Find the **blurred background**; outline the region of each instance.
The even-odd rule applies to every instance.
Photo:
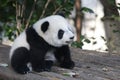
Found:
[[[108,52],[116,54],[120,54],[120,0],[0,0],[0,43],[8,45],[11,45],[14,40],[21,32],[29,27],[35,22],[39,19],[44,18],[44,17],[56,14],[60,14],[65,15],[65,17],[71,24],[75,26],[77,33],[77,41],[72,44],[71,46],[85,50],[93,50],[103,52]]]

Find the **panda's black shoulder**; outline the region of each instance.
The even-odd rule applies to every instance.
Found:
[[[35,47],[51,47],[51,45],[50,45],[39,35],[38,34],[33,27],[32,25],[30,28],[26,29],[25,33],[26,31],[26,39],[29,45]]]
[[[38,35],[38,34],[33,27],[32,25],[30,28],[26,29],[26,35],[27,41],[28,43],[34,45],[32,44],[38,45],[36,44],[46,43],[47,44],[42,37]]]
[[[33,28],[33,26],[30,27],[25,30],[27,36],[32,35],[30,36],[35,35],[37,34],[35,34],[36,32]]]

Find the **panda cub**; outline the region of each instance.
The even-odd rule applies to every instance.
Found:
[[[47,17],[37,21],[33,26],[27,29],[18,36],[15,40],[11,48],[9,56],[10,58],[10,62],[12,67],[17,73],[24,74],[28,73],[30,70],[28,63],[30,63],[33,71],[39,72],[44,71],[50,71],[50,70],[53,65],[54,61],[58,61],[56,62],[59,63],[59,66],[65,68],[71,69],[74,67],[74,63],[71,59],[71,56],[69,48],[69,44],[73,42],[76,38],[76,33],[75,28],[68,23],[65,19],[65,18],[59,15],[53,15],[48,17]]]

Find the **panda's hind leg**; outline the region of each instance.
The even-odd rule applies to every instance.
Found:
[[[28,67],[27,68],[27,64],[29,61],[29,57],[28,50],[24,47],[19,47],[21,48],[17,48],[14,52],[11,59],[11,65],[13,69],[17,72],[21,74],[25,74],[29,72],[30,71]]]

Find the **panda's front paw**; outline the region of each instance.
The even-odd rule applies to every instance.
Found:
[[[36,72],[40,72],[47,71],[48,72],[52,69],[46,68],[37,68],[33,70]]]
[[[21,74],[26,74],[31,71],[30,70],[27,66],[24,67],[22,67],[16,70],[16,72],[20,73]]]
[[[74,68],[75,64],[73,61],[65,61],[61,63],[60,66],[64,68],[70,69]]]
[[[50,72],[54,62],[50,60],[46,60],[45,63],[45,70],[43,71],[47,71]]]
[[[45,70],[41,68],[35,68],[34,71],[37,72],[43,72]]]

